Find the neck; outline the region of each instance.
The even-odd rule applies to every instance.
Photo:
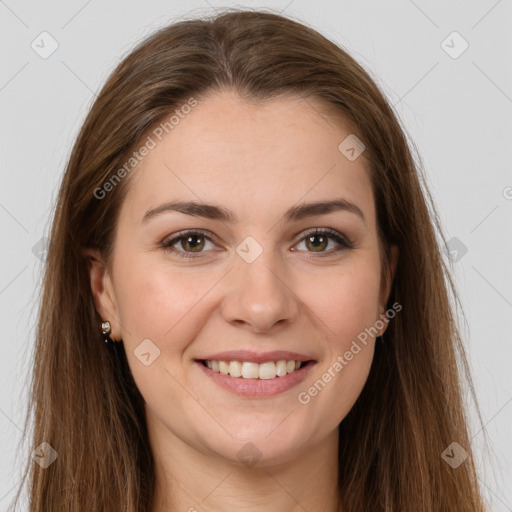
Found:
[[[277,464],[265,461],[264,457],[250,468],[216,454],[199,450],[185,442],[161,424],[152,427],[148,425],[155,464],[156,479],[151,512],[167,512],[171,510],[181,510],[185,512],[219,512],[242,509],[246,512],[292,512],[308,510],[321,510],[327,512],[337,512],[339,508],[338,475],[338,429],[307,450],[301,450],[293,460]]]

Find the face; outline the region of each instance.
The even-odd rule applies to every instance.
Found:
[[[288,97],[253,105],[226,90],[199,101],[197,106],[157,143],[131,175],[128,192],[120,212],[114,244],[112,273],[104,272],[96,265],[91,273],[96,304],[102,319],[111,321],[113,338],[122,339],[133,377],[145,401],[148,425],[200,452],[239,463],[244,450],[257,450],[260,465],[289,461],[331,436],[353,405],[365,384],[373,358],[375,336],[361,335],[383,317],[389,292],[381,277],[374,198],[363,155],[351,162],[337,147],[351,132],[342,124],[319,114],[326,108],[319,100]],[[161,206],[176,202],[214,205],[217,209],[198,208],[178,211]],[[217,361],[240,361],[249,379],[224,374],[227,367],[235,375],[241,365],[219,363],[222,373],[214,372]],[[352,207],[304,208],[308,204],[342,200]],[[394,248],[390,272],[393,277],[397,254]],[[303,360],[299,369],[291,371],[296,364],[278,362]],[[210,369],[201,362],[206,359],[215,360]],[[270,378],[285,367],[291,372]],[[219,212],[228,212],[232,218],[219,218]],[[221,355],[229,350],[248,352]],[[275,363],[257,366],[257,360]]]

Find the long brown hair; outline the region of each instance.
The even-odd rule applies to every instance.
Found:
[[[289,93],[323,100],[333,114],[343,118],[366,146],[365,154],[374,192],[384,271],[388,263],[390,243],[399,246],[399,259],[389,304],[397,302],[404,308],[390,323],[382,343],[377,343],[373,363],[366,385],[352,409],[340,425],[339,462],[339,493],[344,512],[455,512],[484,510],[468,434],[462,383],[465,375],[471,396],[475,395],[450,295],[461,305],[440,248],[445,239],[421,169],[421,159],[414,160],[405,132],[381,91],[365,70],[339,46],[299,22],[274,13],[230,9],[210,18],[182,20],[155,32],[126,57],[108,79],[91,108],[77,138],[64,173],[50,233],[36,337],[28,417],[34,411],[33,450],[46,441],[59,456],[46,470],[30,459],[23,480],[29,479],[30,512],[148,511],[154,490],[154,463],[148,442],[143,401],[131,374],[122,344],[106,347],[99,329],[100,320],[93,300],[83,248],[99,248],[109,263],[117,216],[131,178],[119,179],[103,199],[96,192],[122,167],[154,126],[193,96],[197,100],[222,88],[232,88],[249,101],[261,101]],[[469,454],[456,470],[441,455],[455,441]]]

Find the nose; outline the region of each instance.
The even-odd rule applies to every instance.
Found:
[[[222,315],[227,322],[251,330],[256,333],[274,332],[278,327],[284,327],[296,321],[299,308],[298,299],[294,293],[288,275],[284,271],[282,265],[276,265],[275,259],[269,250],[264,250],[262,254],[251,264],[238,257],[235,267],[230,273],[230,280],[228,284],[228,290],[222,302]]]

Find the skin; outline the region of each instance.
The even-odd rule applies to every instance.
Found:
[[[108,271],[95,251],[87,252],[99,259],[89,266],[93,294],[100,317],[111,322],[113,339],[122,339],[133,376],[145,402],[150,441],[156,464],[157,485],[152,512],[168,510],[337,511],[337,469],[338,426],[358,398],[367,378],[373,358],[375,339],[370,337],[366,346],[305,406],[296,397],[318,380],[364,329],[374,325],[385,311],[398,256],[397,248],[393,246],[388,287],[381,279],[374,198],[363,155],[351,162],[337,148],[351,132],[340,120],[327,119],[325,106],[318,100],[286,96],[257,105],[246,102],[232,91],[224,90],[206,98],[153,148],[130,177],[131,183],[121,209],[114,242],[112,273]],[[259,399],[242,398],[214,384],[193,361],[197,357],[231,349],[289,350],[307,354],[317,361],[305,382],[274,397]],[[239,218],[235,224],[168,211],[141,223],[145,211],[172,200],[190,200],[217,204],[230,210]],[[348,211],[337,211],[292,222],[283,222],[284,211],[297,204],[339,198],[351,201],[363,211],[365,220]],[[178,231],[200,228],[214,238],[213,242],[199,238],[205,245],[199,253],[178,241],[173,248],[198,256],[183,259],[162,248],[162,242]],[[316,250],[303,233],[311,228],[331,228],[352,240],[354,248],[331,252],[340,245],[330,237]],[[235,250],[247,236],[252,236],[264,250],[254,262],[248,264]],[[148,337],[160,349],[160,355],[146,367],[133,352]],[[236,453],[251,441],[262,455],[255,466],[242,465]]]

